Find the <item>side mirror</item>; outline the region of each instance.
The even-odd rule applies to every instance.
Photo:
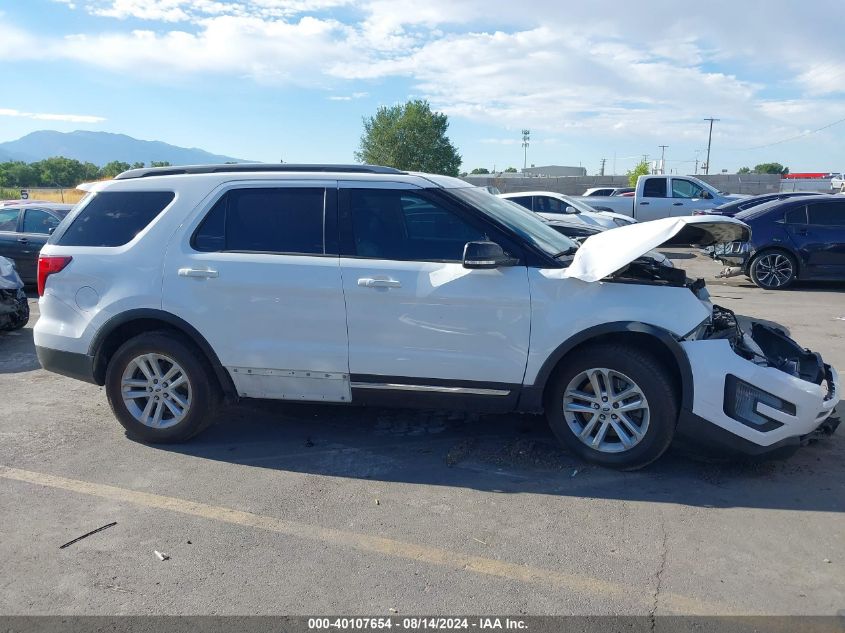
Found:
[[[56,227],[50,227],[48,230],[48,234],[51,235],[54,233]]]
[[[493,242],[485,241],[475,241],[466,243],[463,256],[463,267],[470,269],[493,269],[504,266],[512,266],[516,264],[517,260],[511,257],[504,252],[500,245]]]
[[[580,211],[574,207],[570,206],[566,206],[565,213],[570,214],[580,214]]]

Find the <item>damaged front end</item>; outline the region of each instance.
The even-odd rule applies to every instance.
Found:
[[[29,307],[23,284],[12,261],[0,256],[0,331],[6,331],[19,329],[25,326],[29,319]]]
[[[841,397],[838,377],[834,369],[824,362],[820,354],[802,347],[777,326],[736,316],[731,310],[714,305],[711,317],[686,337],[683,343],[695,371],[706,373],[698,383],[705,384],[710,393],[696,393],[694,408],[701,417],[761,447],[772,447],[787,444],[800,445],[834,432],[840,421],[833,411]],[[721,406],[717,406],[716,393],[720,396]],[[730,350],[732,356],[725,356],[726,348]]]

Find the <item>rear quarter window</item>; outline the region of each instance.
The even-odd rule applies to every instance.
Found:
[[[110,247],[121,246],[129,242],[171,203],[175,196],[174,192],[140,191],[138,192],[102,192],[95,194],[72,221],[56,243],[65,246],[93,246]]]

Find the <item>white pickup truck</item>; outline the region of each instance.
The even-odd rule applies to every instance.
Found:
[[[720,205],[744,196],[724,194],[708,184],[694,177],[686,176],[649,175],[638,178],[634,196],[584,196],[576,198],[599,210],[608,210],[630,216],[639,221],[645,221],[669,217],[692,215],[695,210],[714,208]]]

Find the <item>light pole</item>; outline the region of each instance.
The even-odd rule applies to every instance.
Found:
[[[527,167],[527,150],[529,146],[530,138],[530,129],[522,129],[522,146],[524,150],[524,165],[523,172]]]
[[[660,164],[661,174],[665,174],[665,149],[669,146],[665,145],[660,145],[657,147],[660,147],[662,151],[661,152],[661,162]]]
[[[709,130],[707,151],[706,162],[704,166],[705,174],[709,174],[710,164],[710,155],[712,136],[713,122],[721,120],[716,118],[706,118],[702,120],[709,121]]]

